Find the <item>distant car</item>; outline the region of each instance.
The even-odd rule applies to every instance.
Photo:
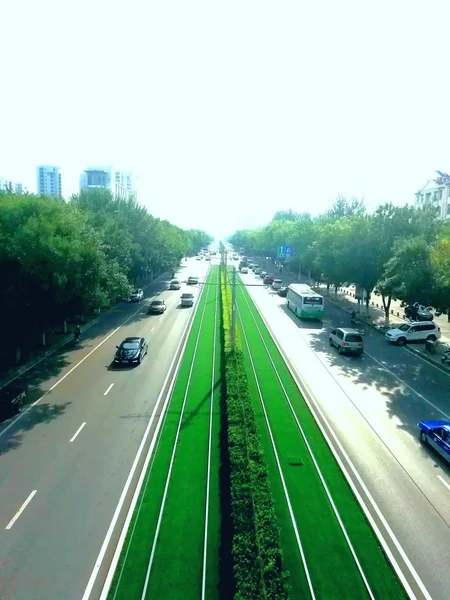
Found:
[[[192,293],[186,292],[188,293],[183,293],[181,296],[181,306],[186,307],[192,307],[194,303],[194,296]]]
[[[264,278],[263,283],[267,285],[272,285],[274,280],[274,276],[267,274]]]
[[[349,328],[337,328],[330,333],[329,340],[330,346],[335,346],[340,354],[347,353],[353,353],[358,355],[362,355],[364,346],[362,336],[357,330]]]
[[[187,281],[187,284],[190,285],[197,285],[199,282],[199,278],[195,276],[190,276]]]
[[[257,266],[253,268],[254,274],[259,275],[261,274],[262,270],[259,266]]]
[[[202,260],[202,256],[197,256],[196,259],[198,261]]]
[[[211,259],[210,256],[205,256],[205,260],[208,261],[212,260]]]
[[[149,305],[148,312],[150,314],[160,314],[164,313],[167,307],[165,301],[161,299],[155,299],[157,300],[152,300]]]
[[[282,287],[282,280],[280,279],[274,279],[272,285],[272,289],[275,290],[280,290]]]
[[[282,286],[278,291],[278,295],[281,297],[285,297],[287,296],[288,288],[287,286]]]
[[[114,358],[114,364],[118,365],[131,364],[140,364],[143,358],[148,353],[148,344],[145,338],[141,337],[126,337],[117,348]]]
[[[0,420],[6,419],[19,413],[23,410],[23,405],[27,397],[27,389],[25,386],[15,385],[8,385],[0,390]]]
[[[450,464],[450,422],[437,420],[426,420],[418,422],[418,425],[420,433],[420,439],[422,443],[430,445],[437,452]]]
[[[412,322],[404,323],[395,328],[392,328],[387,331],[384,338],[389,342],[399,345],[404,345],[410,342],[417,342],[434,341],[438,340],[441,336],[440,328],[433,322]]]
[[[240,273],[244,274],[248,274],[249,270],[248,267],[241,267],[240,269]]]
[[[267,272],[263,271],[262,270],[259,274],[259,277],[262,279],[264,279],[267,274]]]
[[[180,290],[181,288],[181,284],[179,280],[177,279],[172,279],[169,284],[169,289],[172,290]]]
[[[142,289],[136,289],[131,293],[129,298],[130,302],[139,302],[143,299],[144,295],[144,293]]]

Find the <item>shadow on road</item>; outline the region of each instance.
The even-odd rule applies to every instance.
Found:
[[[20,446],[22,438],[26,432],[38,425],[50,423],[64,413],[71,402],[57,405],[43,402],[38,404],[22,415],[15,425],[0,439],[0,455],[4,454],[11,450],[17,449]],[[3,424],[3,428],[14,420],[11,419]],[[2,430],[0,427],[0,434]]]

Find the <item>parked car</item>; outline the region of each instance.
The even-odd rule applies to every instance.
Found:
[[[385,335],[385,339],[390,342],[399,345],[404,345],[410,342],[424,342],[428,340],[433,341],[438,340],[441,336],[440,328],[433,322],[429,322],[425,323],[420,321],[404,323],[396,327],[388,330]]]
[[[417,303],[412,305],[407,306],[404,311],[405,317],[413,321],[432,321],[434,318],[434,310],[430,307],[426,307]]]
[[[287,296],[288,288],[287,286],[282,286],[278,291],[278,295],[281,297],[285,297]]]
[[[267,272],[263,271],[262,270],[259,274],[259,276],[261,279],[265,279],[264,278],[267,274]]]
[[[264,278],[263,283],[267,285],[272,285],[272,284],[274,280],[274,276],[267,274]]]
[[[199,282],[199,278],[195,276],[190,276],[187,281],[187,284],[190,285],[197,285]]]
[[[181,284],[179,280],[174,278],[174,279],[171,280],[169,284],[169,289],[172,290],[180,290],[181,288]]]
[[[194,296],[192,293],[186,292],[188,293],[183,293],[181,296],[181,306],[184,307],[192,307],[194,302]]]
[[[165,311],[167,307],[165,301],[161,299],[155,299],[150,302],[148,310],[148,314],[163,314]]]
[[[19,413],[23,410],[23,405],[27,397],[27,390],[26,386],[17,385],[17,384],[15,385],[10,385],[6,386],[0,390],[0,420],[6,419]]]
[[[364,347],[362,335],[357,330],[349,328],[337,328],[330,333],[329,340],[330,346],[335,346],[340,354],[345,353],[353,353],[362,356]]]
[[[241,267],[240,272],[243,274],[248,274],[248,267]]]
[[[254,267],[253,272],[254,270],[254,274],[259,275],[261,274],[262,270],[261,268],[257,266],[258,267]]]
[[[274,279],[272,285],[272,289],[275,290],[281,290],[283,286],[282,285],[282,280],[280,279]]]
[[[117,348],[114,358],[114,365],[135,364],[140,364],[143,358],[148,353],[148,344],[145,338],[141,337],[126,337]]]
[[[132,302],[139,302],[143,299],[144,295],[144,293],[142,289],[136,289],[130,294],[129,301]]]
[[[420,433],[420,439],[422,443],[429,445],[436,451],[450,464],[450,422],[438,420],[425,420],[419,422],[418,425]]]

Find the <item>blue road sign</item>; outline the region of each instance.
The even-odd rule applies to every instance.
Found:
[[[285,251],[286,257],[290,257],[291,255],[291,246],[289,245],[290,246],[285,246]]]
[[[285,251],[285,247],[283,246],[279,246],[278,249],[278,256],[281,258],[285,257],[284,256]]]

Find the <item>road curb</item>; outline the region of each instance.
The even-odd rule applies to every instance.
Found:
[[[450,370],[446,368],[426,355],[421,353],[420,351],[407,345],[405,347],[408,351],[424,360],[430,364],[431,364],[442,371],[448,375],[450,375]]]
[[[381,328],[384,326],[378,326],[369,321],[367,321],[360,319],[359,320],[357,316],[356,317],[357,322],[361,323],[370,327],[374,330],[384,335],[385,331]],[[334,306],[338,308],[347,314],[349,314],[349,311],[341,306],[337,303],[331,300],[326,296],[324,296],[324,299],[328,302]]]
[[[73,334],[71,333],[54,345],[53,347],[38,358],[27,362],[16,370],[14,376],[10,377],[6,377],[2,380],[0,380],[0,390],[2,389],[48,358],[58,350],[68,343],[73,339]],[[116,303],[100,315],[87,322],[83,327],[83,331],[88,330],[100,320],[101,316],[114,309],[120,303]],[[145,286],[146,288],[158,281],[168,274],[164,273]]]

